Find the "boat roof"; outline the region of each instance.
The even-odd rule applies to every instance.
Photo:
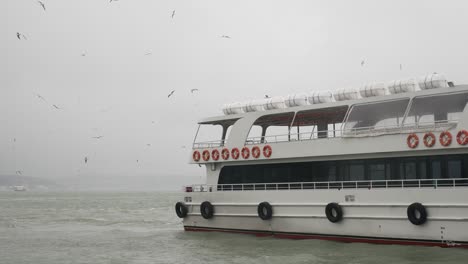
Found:
[[[241,118],[248,116],[257,116],[259,117],[265,115],[287,113],[308,110],[332,108],[343,106],[350,106],[358,104],[363,104],[376,103],[407,98],[421,97],[424,96],[454,93],[466,91],[468,90],[468,85],[465,84],[461,85],[456,85],[452,87],[430,89],[424,90],[420,90],[413,92],[400,93],[381,96],[369,97],[353,100],[338,101],[326,103],[292,107],[288,107],[280,109],[268,110],[228,115],[215,116],[202,119],[197,124],[227,125],[231,125]]]

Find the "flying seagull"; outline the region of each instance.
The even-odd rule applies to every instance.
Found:
[[[21,170],[17,170],[19,171],[16,171],[17,176],[18,175],[22,175],[22,171]]]
[[[85,164],[86,163],[88,162],[88,158],[86,156],[84,159]]]
[[[265,95],[265,98],[271,98],[267,95]]]
[[[37,1],[42,7],[44,10],[45,12],[46,10],[45,4],[41,1]]]
[[[152,55],[152,53],[150,52],[148,52],[144,54],[145,56]]]
[[[173,10],[171,17],[173,19],[175,15],[176,10]]]
[[[196,89],[191,89],[191,93],[196,92],[194,91],[199,91],[199,89],[198,89],[194,88]]]
[[[41,95],[36,93],[35,95],[40,99],[46,102],[45,98],[41,96]]]
[[[167,98],[168,96],[168,98],[172,96],[174,94],[175,90],[173,90],[169,93],[171,94],[168,94]]]
[[[100,139],[104,137],[101,135],[99,136],[91,137],[95,139]]]
[[[27,40],[27,37],[25,35],[18,32],[17,33],[16,35],[19,40],[23,39]]]
[[[222,35],[221,38],[225,38],[230,39],[231,37],[227,35]]]
[[[82,52],[81,55],[82,57],[83,55],[83,57],[87,55],[86,52]]]
[[[54,104],[53,103],[53,107],[57,109],[61,109],[61,108]]]
[[[114,1],[119,1],[117,0],[110,0],[109,4],[110,3]]]
[[[363,59],[361,62],[361,66],[364,66],[365,62]]]

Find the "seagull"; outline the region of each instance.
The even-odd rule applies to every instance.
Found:
[[[270,98],[269,95],[265,95],[265,98]]]
[[[173,19],[175,15],[176,10],[173,10],[171,17]]]
[[[150,144],[146,144],[148,147],[152,145]]]
[[[81,55],[82,57],[83,55],[83,57],[87,55],[86,52],[82,52]]]
[[[231,37],[227,35],[222,35],[221,38],[225,38],[230,39]]]
[[[109,4],[110,3],[114,1],[119,1],[117,0],[110,0]]]
[[[45,12],[46,10],[45,4],[41,1],[37,1],[42,7],[44,10]]]
[[[198,89],[194,88],[196,89],[191,89],[191,93],[196,92],[194,91],[199,91],[199,89]]]
[[[46,102],[45,98],[43,97],[39,94],[35,93],[36,96],[40,99]]]
[[[139,161],[137,158],[136,162],[138,163]]]
[[[95,139],[100,139],[104,137],[101,135],[99,136],[91,137]]]
[[[21,170],[17,170],[16,173],[18,175],[22,175],[22,171]]]
[[[361,62],[361,66],[364,66],[365,62],[363,59]]]
[[[167,98],[168,96],[168,98],[172,96],[174,94],[175,90],[173,90],[169,93],[171,94],[168,94]]]
[[[88,158],[86,156],[84,159],[85,163],[89,162],[88,161]]]
[[[16,35],[19,40],[23,39],[27,40],[27,37],[25,35],[18,32],[17,33]]]
[[[148,52],[144,54],[145,56],[152,55],[152,53],[150,52]]]
[[[60,110],[61,108],[54,104],[53,103],[53,107]]]

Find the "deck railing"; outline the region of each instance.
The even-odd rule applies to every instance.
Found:
[[[256,183],[234,184],[220,184],[214,185],[202,184],[185,186],[184,190],[187,192],[201,192],[224,191],[268,191],[272,190],[276,191],[283,190],[312,190],[335,189],[339,190],[344,189],[377,189],[400,188],[441,188],[468,187],[468,178],[454,178],[452,179],[414,179],[392,180],[359,181],[342,181],[320,182],[302,182],[280,183]]]
[[[449,129],[456,126],[459,120],[437,120],[439,121],[426,122],[405,123],[401,125],[387,125],[350,128],[317,131],[313,130],[309,132],[293,133],[285,134],[271,135],[260,137],[248,137],[245,144],[249,145],[267,143],[273,143],[297,141],[338,138],[345,137],[360,137],[376,135],[394,134],[420,132],[421,131],[432,131]],[[215,140],[213,141],[199,142],[193,143],[193,149],[223,147],[225,142],[224,140]]]

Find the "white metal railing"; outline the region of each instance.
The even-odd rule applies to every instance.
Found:
[[[194,149],[207,148],[211,148],[224,146],[225,140],[213,140],[215,141],[211,141],[199,142],[193,143],[192,148]]]
[[[435,131],[441,129],[448,129],[456,126],[459,120],[438,120],[440,121],[428,122],[405,123],[401,125],[388,125],[374,126],[328,130],[297,133],[281,134],[247,138],[245,144],[249,145],[267,143],[273,143],[295,141],[299,141],[321,139],[330,138],[353,137],[376,135],[393,134],[409,133],[421,131]],[[211,141],[193,143],[193,149],[220,147],[224,146],[225,140],[217,140]]]
[[[311,140],[321,138],[337,138],[342,136],[342,130],[324,130],[322,131],[314,131],[310,132],[294,133],[277,135],[273,135],[261,137],[253,137],[247,138],[246,143],[247,145],[251,144],[272,143],[284,142],[293,141],[298,141]]]
[[[302,190],[333,189],[366,189],[411,188],[417,188],[462,187],[468,187],[468,178],[455,178],[451,179],[413,179],[391,180],[361,181],[341,181],[319,182],[301,182],[279,183],[256,183],[234,184],[219,184],[215,185],[201,184],[185,186],[184,188],[186,192],[201,192],[224,191],[253,191],[286,190]]]

